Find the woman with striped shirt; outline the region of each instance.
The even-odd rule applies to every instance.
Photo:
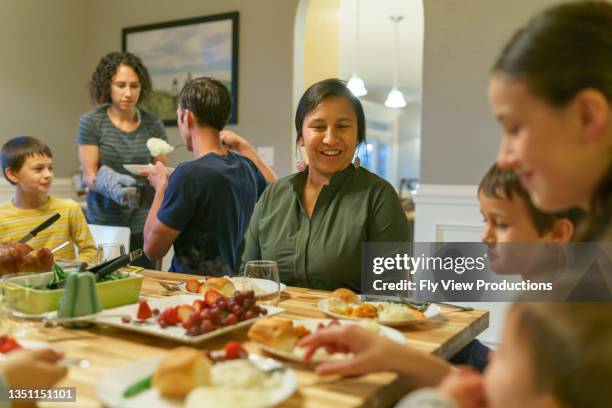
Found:
[[[111,52],[102,58],[92,76],[89,86],[90,96],[99,106],[84,114],[80,119],[77,137],[79,153],[79,160],[83,170],[84,180],[89,189],[87,200],[87,219],[89,223],[107,225],[126,226],[131,229],[130,248],[143,248],[143,227],[149,210],[134,204],[134,194],[137,194],[136,182],[123,167],[124,164],[145,164],[160,161],[166,165],[166,159],[163,155],[152,157],[145,144],[149,138],[160,138],[167,141],[166,132],[160,119],[138,108],[138,104],[146,99],[152,88],[148,71],[139,58],[127,52]],[[141,266],[153,267],[155,263],[142,259]]]

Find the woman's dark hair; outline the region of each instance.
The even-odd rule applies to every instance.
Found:
[[[200,126],[209,126],[219,131],[221,131],[226,125],[231,113],[232,101],[231,96],[228,90],[220,81],[207,77],[201,77],[192,80],[186,83],[180,92],[179,97],[179,109],[187,109],[192,112]]]
[[[612,102],[612,4],[604,1],[581,1],[563,4],[548,9],[536,16],[523,28],[518,31],[504,48],[493,68],[493,72],[500,72],[523,80],[532,91],[552,104],[558,106],[563,106],[570,102],[580,91],[588,88],[597,89]]]
[[[562,107],[568,104],[583,89],[594,89],[600,92],[612,103],[612,4],[604,1],[580,1],[559,5],[546,10],[532,19],[526,26],[518,31],[504,48],[493,68],[493,72],[499,72],[522,81],[537,95],[555,106]],[[575,240],[582,241],[593,241],[601,239],[605,233],[611,231],[612,207],[612,165],[591,198],[590,212],[587,220],[578,230]]]
[[[140,58],[128,52],[110,52],[101,58],[93,74],[88,86],[91,99],[96,103],[102,104],[105,103],[111,103],[111,85],[112,79],[121,64],[129,66],[135,71],[139,79],[141,87],[139,98],[137,103],[144,101],[149,95],[152,89],[151,80],[147,69],[142,62]]]
[[[344,81],[332,78],[317,82],[308,88],[300,100],[296,111],[295,120],[295,124],[297,135],[296,141],[302,136],[302,129],[305,116],[319,105],[325,98],[340,96],[345,97],[352,105],[357,118],[357,132],[358,144],[361,144],[365,139],[366,128],[365,121],[365,116],[362,105],[359,100],[347,87]]]

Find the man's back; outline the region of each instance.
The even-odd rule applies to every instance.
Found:
[[[266,186],[265,180],[257,168],[250,160],[230,151],[225,157],[211,152],[198,159],[180,164],[170,178],[163,202],[157,216],[160,221],[168,226],[181,232],[174,243],[175,255],[172,264],[172,270],[177,272],[219,276],[233,272],[239,246],[250,220],[256,202]]]

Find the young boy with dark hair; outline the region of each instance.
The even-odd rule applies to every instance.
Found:
[[[553,214],[545,213],[534,207],[527,192],[521,183],[519,178],[513,170],[501,169],[495,164],[488,169],[479,185],[477,194],[485,224],[485,230],[482,238],[483,242],[491,245],[500,244],[566,243],[570,241],[575,230],[575,226],[586,215],[581,209],[575,209]],[[489,349],[476,340],[469,344],[450,360],[455,364],[469,364],[482,371],[487,363]],[[530,265],[525,259],[521,259],[521,270],[516,270],[516,262],[507,262],[513,265],[511,273],[515,274],[519,272],[526,278],[533,273],[547,273],[546,267],[541,270]],[[514,245],[515,252],[509,261],[515,261],[522,255],[526,255],[531,246],[523,245]],[[548,254],[539,254],[536,258],[542,261]],[[504,249],[514,249],[507,245]]]
[[[23,136],[11,139],[2,148],[0,156],[3,175],[15,188],[15,194],[12,200],[0,205],[0,242],[16,242],[44,221],[56,213],[60,213],[60,218],[48,228],[42,231],[27,243],[33,247],[53,248],[65,241],[71,241],[78,249],[78,258],[73,245],[69,245],[55,253],[56,259],[94,263],[96,256],[96,247],[80,206],[72,200],[53,197],[49,195],[54,175],[52,153],[48,146],[33,137]]]

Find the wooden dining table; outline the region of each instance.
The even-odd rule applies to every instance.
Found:
[[[96,384],[103,376],[113,370],[135,361],[160,355],[182,344],[173,341],[121,329],[100,325],[85,329],[69,329],[61,327],[41,327],[36,329],[36,337],[65,352],[67,358],[87,358],[91,363],[89,368],[70,368],[68,376],[57,385],[64,387],[76,387],[76,403],[39,402],[40,407],[103,407],[102,402],[96,392]],[[379,373],[350,377],[319,377],[308,367],[295,363],[287,363],[295,372],[298,378],[298,388],[291,398],[283,403],[281,407],[388,407],[408,391],[406,384],[395,373]],[[445,358],[452,356],[488,327],[489,312],[482,310],[462,311],[453,307],[442,305],[439,316],[409,326],[397,328],[405,335],[408,346]],[[317,303],[328,296],[328,292],[304,288],[288,287],[281,295],[279,306],[286,310],[279,316],[293,319],[326,318],[325,314],[317,309]],[[158,281],[179,282],[198,276],[148,270],[139,271],[144,277],[141,295],[149,297],[171,296],[182,292],[169,292],[160,285]],[[241,341],[249,352],[264,354],[254,342],[248,340],[246,328],[241,328],[197,345],[198,348],[214,349],[221,348],[229,340]]]

